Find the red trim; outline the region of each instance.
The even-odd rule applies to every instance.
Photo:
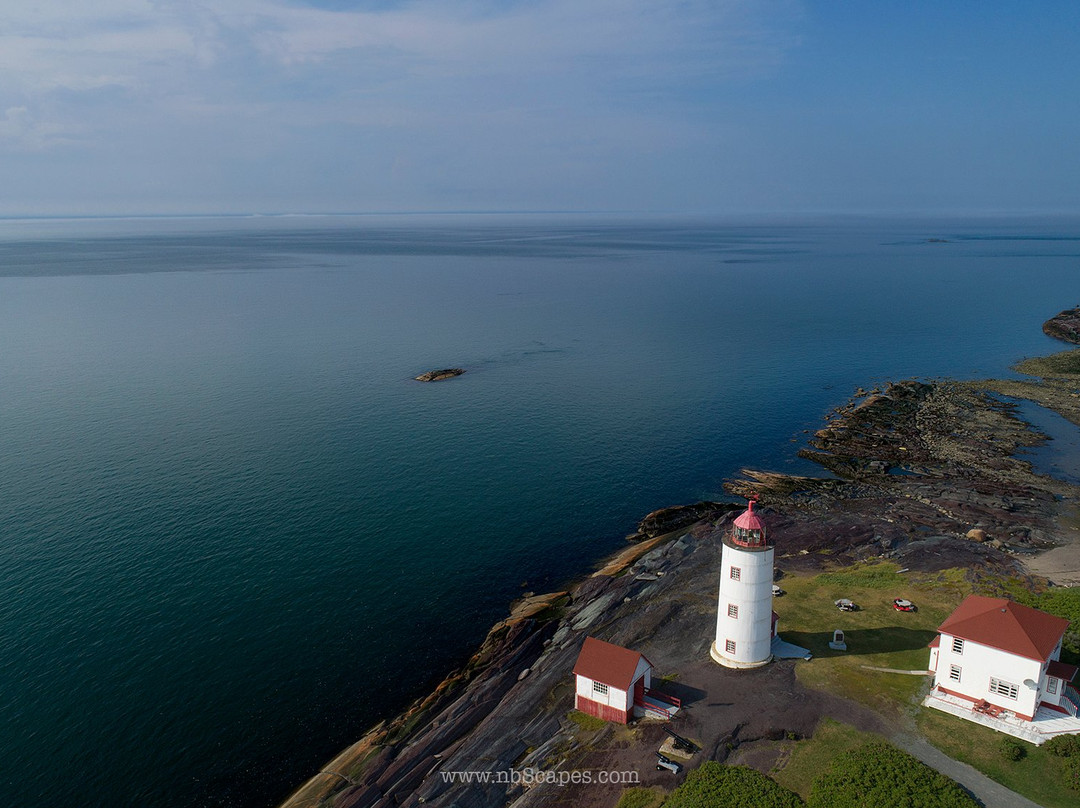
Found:
[[[944,687],[939,684],[936,689],[947,694],[976,704],[981,700],[960,692],[954,691]]]
[[[1045,701],[1041,701],[1038,707],[1043,707],[1048,709],[1054,711],[1062,713],[1066,715],[1071,715],[1067,710],[1059,705],[1050,703]]]
[[[947,694],[970,702],[974,705],[987,700],[974,698],[966,694],[950,690],[938,684],[937,689]],[[997,704],[991,703],[993,707],[999,708],[1001,711],[1011,713],[1020,719],[1027,721],[1032,721],[1034,716],[1027,716],[1019,713],[1009,707]]]
[[[627,711],[597,702],[582,696],[576,693],[575,707],[579,711],[604,720],[624,724],[628,723],[629,715]]]
[[[681,708],[682,704],[680,699],[674,696],[669,695],[653,689],[649,689],[644,692],[644,695],[661,702],[670,704],[677,707]]]

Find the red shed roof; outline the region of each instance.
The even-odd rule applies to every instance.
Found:
[[[971,595],[939,626],[938,631],[1012,653],[1027,658],[1045,661],[1053,651],[1068,627],[1069,621],[1005,599]]]
[[[1078,667],[1057,661],[1051,661],[1047,668],[1047,675],[1055,677],[1070,682],[1074,679],[1078,671]]]
[[[643,655],[638,652],[591,637],[586,637],[573,671],[574,675],[580,675],[592,680],[604,683],[627,692],[633,683],[633,678],[640,660],[644,659],[651,667],[651,663]]]

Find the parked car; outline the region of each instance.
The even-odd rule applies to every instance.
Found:
[[[845,612],[850,612],[859,611],[859,606],[849,599],[845,598],[842,598],[835,601],[835,604],[838,609]]]
[[[915,604],[909,600],[898,598],[893,601],[893,608],[898,611],[911,612],[917,611],[917,608]]]
[[[677,775],[680,772],[681,768],[680,764],[672,760],[666,756],[658,752],[657,757],[656,769],[659,770],[665,769]]]
[[[785,590],[784,590],[774,583],[772,586],[772,596],[782,596],[786,594]]]

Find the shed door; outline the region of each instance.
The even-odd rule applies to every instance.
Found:
[[[635,682],[633,696],[634,703],[641,703],[644,699],[644,692],[645,688],[644,683],[644,675]]]

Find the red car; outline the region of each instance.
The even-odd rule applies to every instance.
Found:
[[[893,601],[893,608],[898,611],[911,612],[917,611],[917,608],[913,602],[905,599],[898,598]]]

